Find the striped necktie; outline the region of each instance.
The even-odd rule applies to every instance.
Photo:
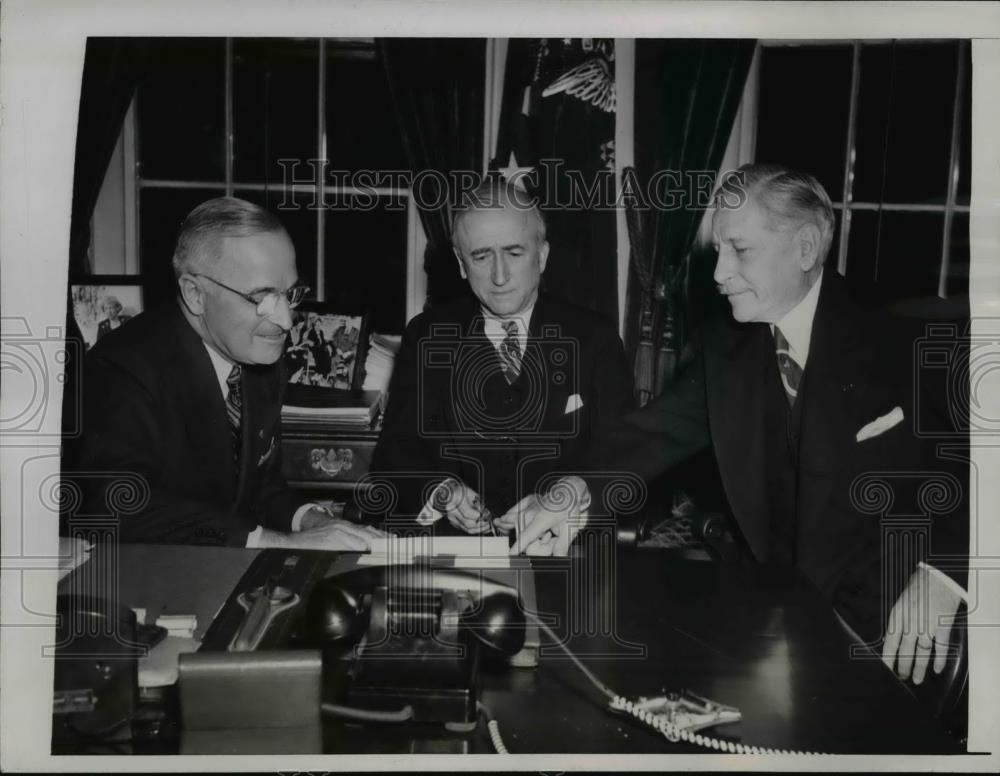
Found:
[[[226,381],[229,388],[225,404],[232,440],[234,460],[238,462],[241,449],[241,431],[242,399],[241,382],[242,368],[240,364],[235,364],[232,369]]]
[[[510,320],[500,323],[506,334],[499,346],[498,353],[500,358],[501,368],[508,383],[513,384],[520,374],[522,359],[521,345],[518,336],[518,326],[516,320]]]
[[[797,396],[802,377],[802,369],[796,361],[791,356],[789,343],[779,328],[774,326],[774,338],[778,365],[783,387],[788,401],[789,407],[793,407]]]

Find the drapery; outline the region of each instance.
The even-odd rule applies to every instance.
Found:
[[[88,38],[82,79],[73,184],[70,242],[70,275],[79,275],[91,272],[87,255],[90,238],[90,224],[106,171],[137,84],[142,77],[147,56],[148,40],[139,38]]]
[[[659,198],[650,190],[651,208],[634,211],[630,231],[639,233],[639,246],[633,246],[626,321],[626,346],[635,364],[637,397],[644,404],[672,375],[677,356],[688,338],[685,323],[699,300],[686,292],[687,258],[705,209],[693,199],[706,180],[714,179],[726,147],[755,47],[755,40],[640,40],[636,44],[635,125],[635,163],[638,183],[647,191],[658,175]],[[655,201],[680,202],[679,206],[659,207]],[[671,192],[683,199],[670,199]]]
[[[439,194],[440,176],[420,175],[434,170],[447,178],[454,171],[468,171],[478,174],[482,171],[483,113],[485,82],[485,39],[448,39],[391,38],[379,40],[379,47],[411,171],[419,188],[413,192],[427,238],[424,265],[428,278],[428,305],[442,304],[467,292],[467,284],[460,276],[450,241],[451,207]]]
[[[512,156],[521,170],[534,170],[526,186],[538,197],[545,214],[550,252],[543,282],[546,293],[596,311],[616,322],[618,317],[615,213],[610,201],[613,196],[615,113],[588,99],[564,90],[546,95],[545,91],[575,69],[591,64],[597,81],[603,71],[613,83],[614,45],[611,39],[523,39],[509,40],[496,156],[490,167],[507,170]]]

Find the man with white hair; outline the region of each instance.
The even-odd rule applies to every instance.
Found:
[[[914,433],[913,340],[890,316],[854,305],[836,268],[826,267],[835,221],[829,196],[813,176],[775,165],[747,165],[725,177],[717,193],[712,234],[718,257],[713,277],[732,314],[709,323],[695,340],[697,356],[657,400],[632,414],[616,443],[628,468],[651,479],[698,451],[712,446],[731,511],[750,551],[757,560],[799,570],[827,596],[848,625],[872,644],[883,638],[883,660],[920,684],[933,654],[936,672],[946,665],[952,623],[963,593],[968,531],[960,492],[946,510],[929,503],[925,485],[965,487]],[[888,553],[899,540],[897,517],[934,513],[931,547],[908,555]],[[893,494],[882,506],[877,494]]]
[[[419,526],[438,533],[517,533],[512,551],[543,555],[565,555],[576,532],[589,515],[607,511],[603,501],[604,479],[601,475],[605,436],[618,425],[631,402],[631,381],[620,339],[612,325],[594,313],[540,294],[541,279],[549,257],[544,219],[532,197],[510,182],[491,180],[466,195],[455,215],[451,239],[461,275],[468,281],[472,294],[456,303],[418,315],[407,327],[391,383],[383,429],[371,466],[376,478],[390,481],[394,494],[387,525],[399,529]]]
[[[320,549],[364,550],[378,531],[335,518],[316,504],[304,504],[287,486],[281,472],[280,410],[285,383],[282,358],[291,321],[291,311],[309,290],[298,283],[293,243],[277,218],[255,204],[226,196],[200,204],[182,223],[173,261],[179,291],[176,302],[142,314],[100,340],[87,355],[83,377],[83,435],[77,468],[83,475],[89,514],[106,512],[115,499],[110,495],[117,486],[133,484],[137,502],[118,518],[118,539],[127,542],[223,545],[257,547],[292,546]]]

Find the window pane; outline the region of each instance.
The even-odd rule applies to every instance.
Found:
[[[317,237],[317,227],[318,219],[317,210],[311,208],[315,201],[313,194],[285,194],[280,190],[261,191],[235,188],[234,195],[260,205],[275,214],[283,224],[291,239],[295,248],[297,269],[300,283],[307,285],[312,289],[309,298],[316,299]]]
[[[201,190],[144,188],[140,195],[140,265],[146,289],[145,305],[147,309],[176,295],[176,285],[171,262],[180,226],[185,217],[199,204],[207,200],[224,194],[224,190]]]
[[[971,79],[972,69],[971,44],[966,46],[965,60],[965,79],[961,115],[959,174],[956,197],[959,204],[966,205],[970,204],[971,186],[971,147],[972,143],[971,132],[972,121],[971,110]]]
[[[839,259],[840,234],[843,215],[843,209],[834,207],[834,214],[835,221],[834,225],[831,245],[825,261],[825,266],[831,266],[836,267]]]
[[[850,46],[833,45],[805,47],[763,47],[762,52],[759,112],[756,161],[778,163],[802,169],[815,175],[836,202],[842,195],[851,75],[852,50]]]
[[[331,170],[407,170],[405,155],[384,68],[374,49],[374,43],[367,49],[354,46],[347,48],[335,41],[329,41],[327,52],[327,102],[326,111],[327,155]]]
[[[352,311],[362,304],[371,314],[371,330],[383,332],[402,332],[405,324],[406,290],[406,255],[407,213],[405,208],[397,210],[390,209],[392,202],[387,198],[380,198],[372,210],[360,210],[361,202],[347,203],[352,209],[325,210],[326,301]]]
[[[266,39],[237,39],[233,45],[233,90],[234,178],[237,182],[282,182],[284,171],[276,160],[287,159],[300,162],[294,176],[309,179],[311,170],[307,161],[318,157],[317,119],[318,115],[318,40]]]
[[[862,301],[869,302],[873,300],[875,289],[875,278],[879,221],[878,212],[853,210],[851,214],[848,242],[846,273],[847,282],[855,297]]]
[[[861,79],[864,100],[859,103],[854,201],[906,203],[944,203],[947,191],[953,109],[957,70],[957,42],[939,43],[896,43],[864,46]]]
[[[941,254],[944,215],[935,213],[890,212],[852,211],[846,278],[853,292],[861,301],[881,305],[896,300],[936,295]]]
[[[220,39],[164,39],[153,44],[149,58],[148,73],[137,91],[139,149],[142,178],[224,182],[225,170],[224,130],[225,124],[225,42]]]
[[[937,294],[943,232],[943,215],[930,213],[882,212],[876,275],[876,283],[882,300],[886,300],[933,296]]]
[[[969,228],[970,220],[968,213],[955,213],[952,224],[949,269],[946,287],[947,297],[960,296],[967,297],[969,292],[970,250]]]

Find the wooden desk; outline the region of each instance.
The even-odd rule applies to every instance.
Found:
[[[751,745],[835,753],[950,753],[959,751],[955,742],[878,659],[851,659],[847,640],[830,609],[813,588],[801,580],[781,578],[764,569],[668,559],[661,552],[646,550],[619,551],[610,564],[587,564],[583,558],[536,560],[539,612],[606,685],[630,698],[684,688],[741,710],[743,721],[705,732]],[[706,751],[670,742],[636,722],[603,711],[599,694],[564,656],[544,644],[539,668],[494,670],[484,675],[482,700],[498,720],[502,736],[512,753],[585,752],[657,753]],[[152,620],[158,612],[197,613],[202,631],[255,555],[255,551],[208,548],[125,546],[120,549],[122,601],[146,607]],[[407,725],[386,726],[329,724],[323,737],[327,752],[493,752],[484,724],[466,735]],[[572,589],[590,592],[571,596]]]

